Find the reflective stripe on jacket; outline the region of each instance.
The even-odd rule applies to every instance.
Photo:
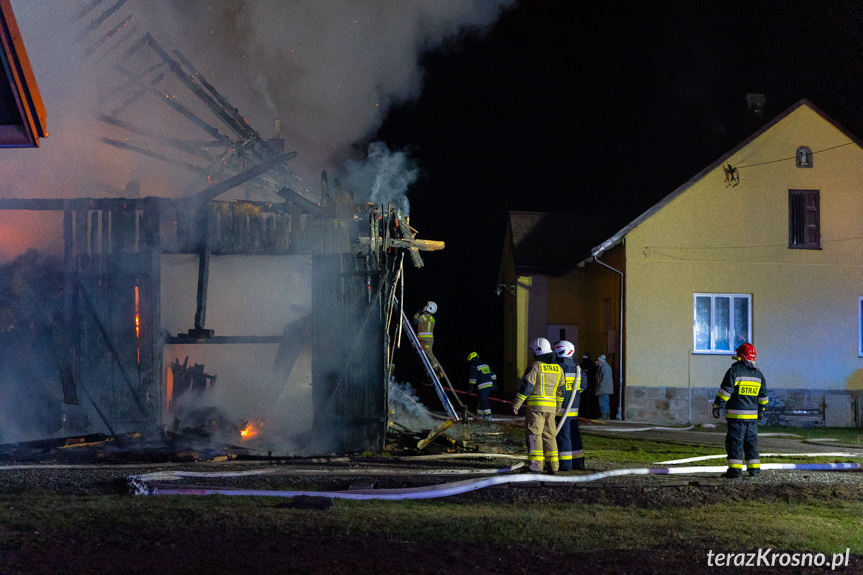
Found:
[[[760,411],[764,410],[769,400],[767,393],[766,382],[762,374],[753,362],[737,361],[727,370],[714,402],[715,406],[720,407],[725,406],[726,419],[747,420],[756,420]]]
[[[496,380],[496,375],[490,367],[477,356],[471,359],[470,364],[468,381],[470,386],[476,385],[479,390],[493,387]]]
[[[563,403],[564,373],[559,365],[552,363],[546,363],[536,360],[523,378],[521,387],[513,403],[515,411],[523,404],[534,411],[554,413],[560,409]]]
[[[563,397],[563,409],[569,404],[571,393],[577,394],[573,400],[568,412],[568,417],[577,417],[579,411],[580,397],[582,390],[582,369],[570,358],[564,358],[560,364],[564,372],[565,381]]]
[[[416,325],[417,336],[422,339],[429,339],[433,338],[433,333],[435,322],[434,316],[426,312],[418,313],[413,316],[413,320]]]

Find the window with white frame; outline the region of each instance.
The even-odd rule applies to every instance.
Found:
[[[695,293],[694,298],[694,315],[693,332],[694,338],[693,351],[697,353],[712,354],[726,354],[732,352],[741,344],[752,341],[751,322],[751,294],[723,294]]]

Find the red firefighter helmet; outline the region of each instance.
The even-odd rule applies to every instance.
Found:
[[[757,352],[755,347],[749,343],[744,343],[739,346],[735,351],[736,355],[742,359],[750,361],[755,361]]]

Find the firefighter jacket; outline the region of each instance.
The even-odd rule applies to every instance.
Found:
[[[582,372],[580,367],[574,362],[572,358],[563,358],[560,365],[564,372],[565,383],[563,397],[563,410],[568,405],[572,394],[575,394],[568,412],[567,417],[577,417],[579,409],[580,395],[582,391]],[[563,416],[563,413],[558,414]]]
[[[725,407],[726,419],[741,420],[758,420],[759,412],[765,410],[768,400],[766,383],[763,375],[753,362],[742,360],[734,363],[726,372],[714,402],[714,407]]]
[[[496,375],[490,367],[477,356],[475,356],[469,361],[468,393],[472,393],[476,385],[477,390],[492,389],[496,386]]]
[[[419,312],[413,316],[413,321],[416,325],[417,336],[421,342],[429,342],[433,341],[433,333],[435,322],[434,316],[427,312]]]
[[[563,403],[564,373],[561,367],[554,363],[546,363],[537,359],[523,378],[521,386],[513,403],[513,408],[515,412],[524,404],[528,409],[538,412],[555,413],[561,409]]]

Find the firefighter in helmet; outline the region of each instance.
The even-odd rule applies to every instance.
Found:
[[[742,476],[744,457],[748,474],[754,477],[760,473],[760,463],[757,440],[758,423],[768,403],[767,387],[764,376],[755,363],[757,350],[751,343],[744,343],[736,349],[734,358],[735,362],[726,372],[714,401],[712,413],[714,418],[720,418],[720,410],[724,404],[727,426],[726,445],[728,468],[722,477],[731,478],[738,478]]]
[[[563,370],[565,381],[563,399],[563,409],[558,415],[558,425],[560,429],[557,435],[557,443],[561,471],[584,470],[585,465],[583,445],[578,422],[579,405],[582,388],[582,375],[581,368],[574,361],[575,348],[571,342],[564,340],[557,342],[554,346],[554,353],[560,366]]]
[[[492,369],[485,362],[481,360],[476,352],[471,352],[468,356],[469,367],[468,382],[468,395],[473,394],[476,388],[478,396],[477,413],[482,419],[491,420],[492,416],[492,412],[489,399],[491,392],[496,387],[496,375]]]
[[[542,472],[544,460],[548,462],[548,473],[556,474],[559,469],[558,449],[555,436],[556,432],[555,415],[563,406],[564,370],[553,361],[554,354],[549,341],[543,337],[533,340],[530,347],[534,354],[535,361],[522,378],[521,386],[513,402],[513,412],[517,413],[521,406],[525,406],[525,425],[530,471],[535,472]]]
[[[435,320],[434,315],[438,310],[437,304],[433,301],[428,301],[422,309],[413,316],[413,322],[416,326],[417,336],[427,357],[432,367],[440,377],[442,373],[440,365],[433,353],[433,348],[434,338],[433,333],[435,325]]]

